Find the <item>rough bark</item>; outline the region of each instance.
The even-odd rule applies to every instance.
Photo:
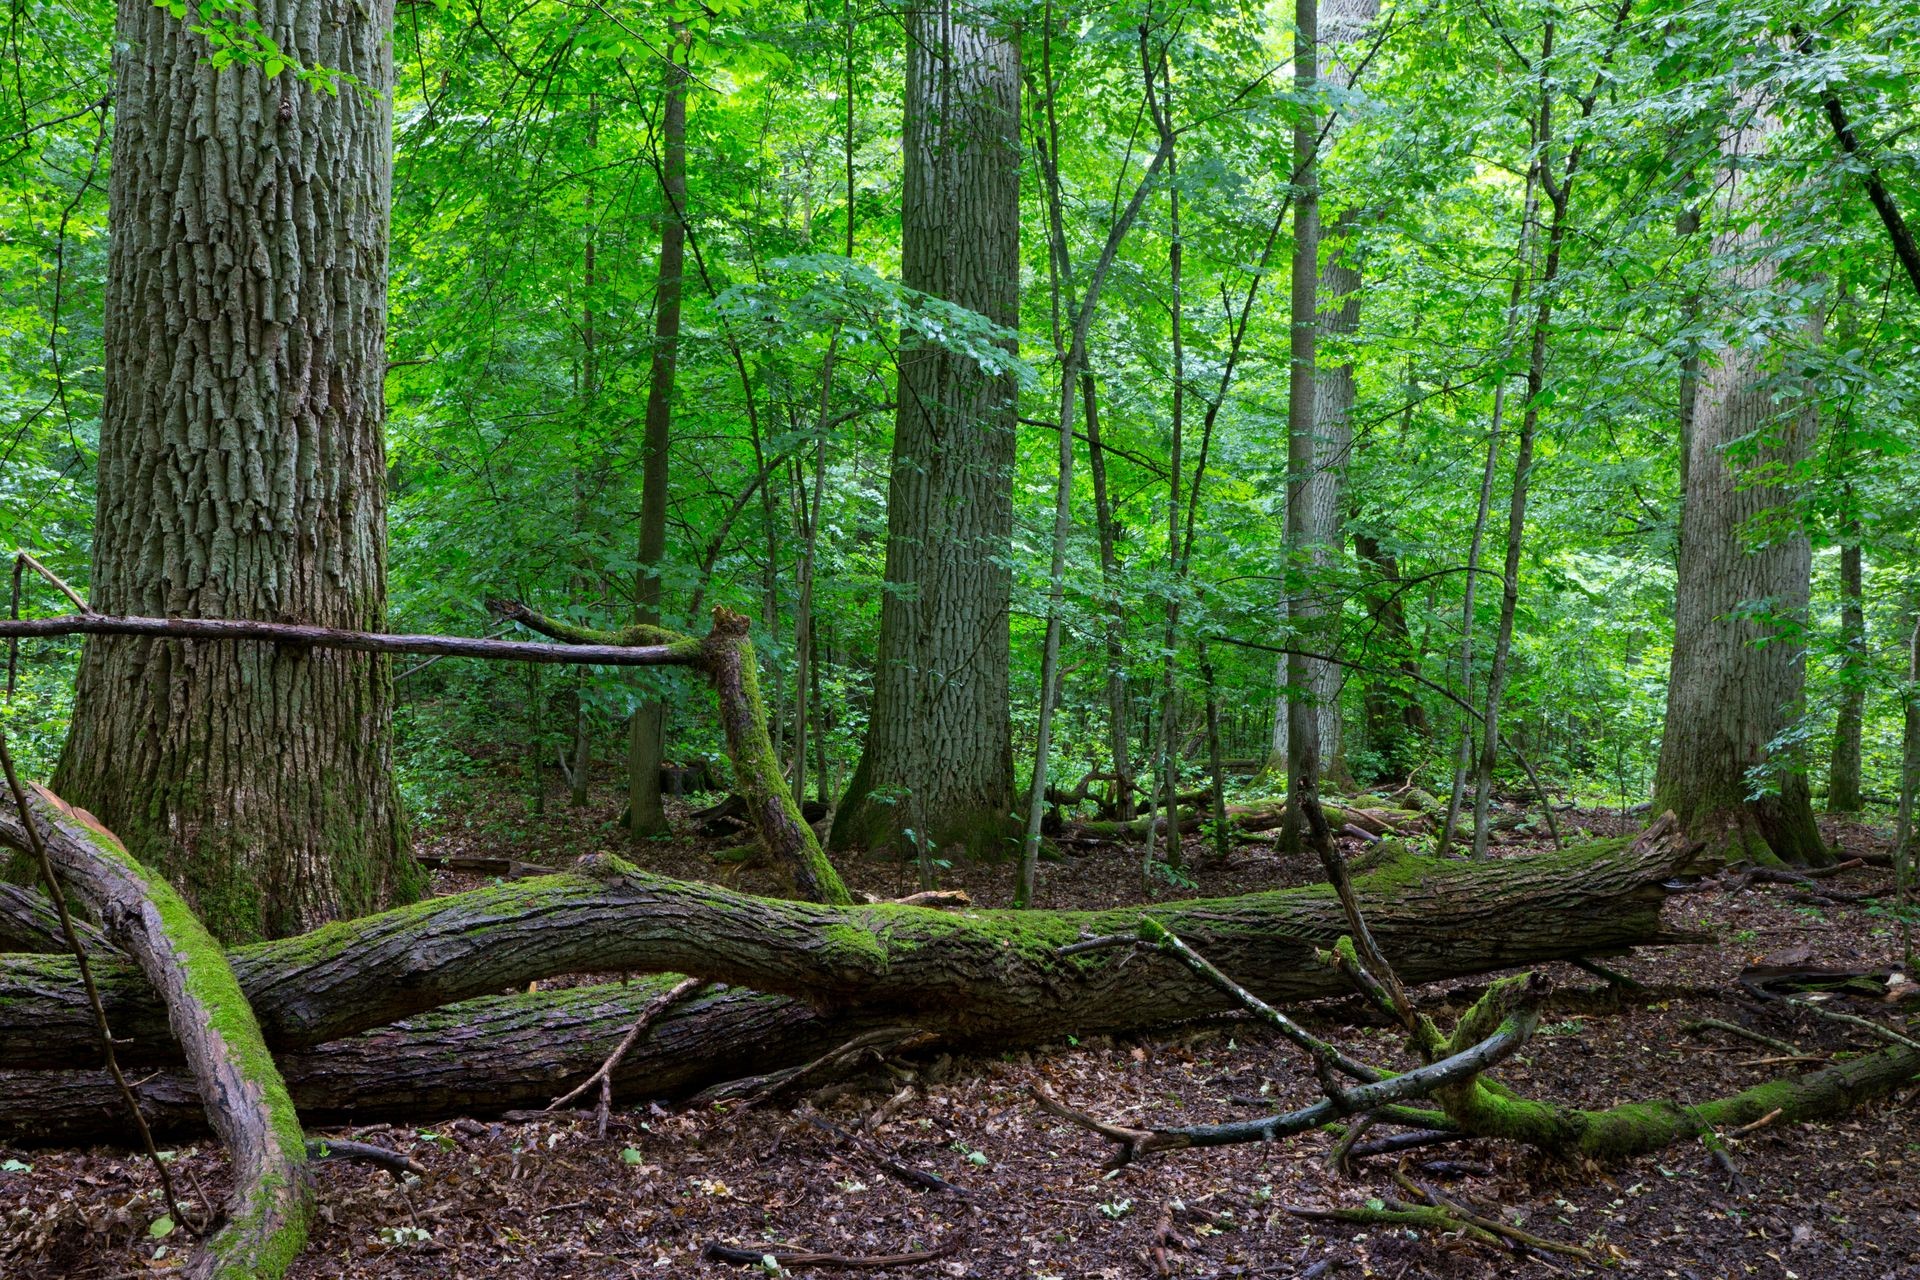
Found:
[[[1132,934],[1141,911],[944,911],[901,905],[838,907],[776,900],[652,876],[607,857],[574,872],[489,887],[325,928],[309,936],[236,949],[230,962],[276,1051],[315,1045],[408,1015],[567,972],[676,972],[804,999],[821,1009],[850,1008],[982,1043],[1039,1042],[1068,1033],[1138,1030],[1230,1007],[1183,967],[1125,962],[1125,948],[1062,953],[1085,938]],[[1355,881],[1373,932],[1409,983],[1683,939],[1661,926],[1662,885],[1689,852],[1665,827],[1629,849],[1613,844],[1471,867],[1406,857]],[[1164,905],[1154,915],[1262,997],[1275,1002],[1338,994],[1341,980],[1313,958],[1346,930],[1342,908],[1326,886]],[[93,1024],[69,957],[11,956],[0,960],[0,1066],[49,1068],[90,1062],[95,1042]],[[104,956],[94,969],[125,1060],[166,1061],[171,1053],[161,1009],[136,973]]]
[[[1804,681],[1804,649],[1788,632],[1804,622],[1810,594],[1811,548],[1792,516],[1791,468],[1809,455],[1817,432],[1812,396],[1796,387],[1781,405],[1768,351],[1786,343],[1777,332],[1725,348],[1702,370],[1696,389],[1686,470],[1668,702],[1655,786],[1655,806],[1673,809],[1715,857],[1826,864],[1833,861],[1815,826],[1806,776],[1791,758],[1776,758],[1768,745],[1800,714]],[[1722,281],[1736,311],[1751,296],[1772,290],[1779,264],[1749,197],[1752,160],[1777,124],[1763,106],[1744,100],[1722,146],[1729,168],[1715,255],[1725,264]],[[1761,440],[1757,457],[1736,461],[1728,450],[1748,437]],[[1775,623],[1750,614],[1750,602],[1764,602]]]
[[[643,1009],[676,981],[668,976],[617,984],[478,999],[311,1049],[278,1051],[275,1055],[306,1126],[398,1120],[416,1124],[446,1115],[487,1115],[513,1109],[537,1109],[604,1063]],[[611,1073],[612,1093],[621,1100],[688,1096],[709,1085],[810,1062],[857,1035],[891,1025],[884,1016],[847,1008],[823,1015],[792,999],[740,989],[709,989],[666,1009]],[[69,1145],[89,1141],[126,1141],[125,1109],[106,1074],[90,1068],[69,1070],[0,1070],[0,1131],[8,1142]],[[166,1068],[146,1074],[133,1083],[142,1108],[157,1133],[203,1133],[205,1114],[190,1076]]]
[[[391,3],[262,1],[247,16],[303,63],[349,72],[365,89],[331,94],[288,73],[268,79],[256,64],[213,69],[205,40],[162,7],[123,0],[118,15],[103,404],[91,593],[101,612],[196,618],[260,618],[378,631],[386,617],[383,392],[391,154]],[[415,896],[423,881],[408,854],[390,763],[390,673],[385,661],[353,654],[101,637],[87,642],[56,785],[119,832],[137,858],[167,875],[216,934],[230,940],[285,934]]]
[[[1313,373],[1311,470],[1304,484],[1305,527],[1319,535],[1313,546],[1313,563],[1322,570],[1338,559],[1347,466],[1352,445],[1351,414],[1354,401],[1353,365],[1349,360],[1328,368],[1317,367]],[[1361,276],[1348,242],[1362,215],[1351,207],[1340,213],[1329,236],[1333,246],[1318,269],[1315,325],[1319,334],[1343,342],[1358,332]],[[1352,87],[1356,68],[1342,52],[1364,36],[1378,14],[1378,0],[1327,0],[1320,11],[1315,43],[1325,55],[1326,67],[1314,69],[1320,78],[1345,90]],[[1322,765],[1336,785],[1344,787],[1350,779],[1345,762],[1338,700],[1345,673],[1336,663],[1307,659],[1306,682],[1318,709],[1319,753]],[[1283,692],[1276,710],[1268,769],[1278,773],[1286,768],[1288,732],[1286,696]],[[1338,125],[1329,125],[1324,138],[1316,131],[1317,150],[1326,148]],[[1278,684],[1286,685],[1285,660],[1277,664]],[[1303,616],[1312,616],[1310,601],[1302,603]]]
[[[659,223],[661,238],[655,294],[654,341],[643,432],[643,465],[638,557],[640,566],[635,583],[635,621],[642,625],[659,625],[662,595],[660,570],[665,553],[670,441],[683,289],[687,194],[685,140],[686,112],[686,73],[671,57],[666,60],[666,95],[662,113],[663,145],[661,160],[662,211]],[[654,696],[636,708],[629,722],[628,772],[628,830],[638,839],[668,831],[659,785],[666,714],[665,701]]]
[[[38,786],[30,798],[32,817],[53,871],[88,904],[164,1004],[166,1024],[185,1057],[209,1124],[230,1153],[235,1175],[223,1225],[200,1249],[188,1269],[189,1276],[241,1280],[282,1275],[305,1244],[311,1201],[304,1137],[293,1103],[224,953],[171,886],[134,860],[116,838],[83,810],[72,809]],[[20,821],[10,802],[6,822],[9,830]]]
[[[1015,398],[1012,376],[985,372],[972,361],[932,344],[911,344],[901,354],[888,503],[888,536],[872,711],[859,764],[836,816],[830,843],[835,848],[889,843],[908,827],[936,846],[958,845],[975,853],[1010,853],[1004,841],[1016,832],[1008,686],[1010,579],[1005,553],[1011,533]],[[1010,326],[1017,324],[1019,276],[1018,46],[995,16],[962,0],[940,0],[908,9],[902,236],[902,283]]]

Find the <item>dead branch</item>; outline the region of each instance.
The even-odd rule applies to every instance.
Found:
[[[930,1251],[882,1255],[853,1255],[799,1250],[774,1245],[739,1247],[710,1242],[701,1255],[708,1260],[744,1266],[763,1267],[768,1257],[780,1268],[808,1267],[834,1269],[877,1269],[918,1265],[950,1256],[965,1244],[964,1237],[957,1237]]]

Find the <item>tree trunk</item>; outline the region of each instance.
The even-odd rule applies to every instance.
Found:
[[[286,74],[267,80],[257,66],[211,67],[206,42],[163,8],[126,3],[118,16],[115,100],[103,409],[91,603],[104,612],[211,618],[261,618],[377,631],[385,622],[385,461],[382,434],[391,114],[390,1],[309,9],[269,0],[249,16],[302,61],[354,74],[366,90],[332,95]],[[347,653],[96,637],[84,648],[70,733],[56,775],[62,789],[118,830],[135,856],[173,880],[213,932],[227,941],[281,935],[414,897],[424,882],[409,855],[390,762],[390,670],[385,660]]]
[[[656,286],[654,343],[644,422],[643,466],[638,558],[640,566],[635,585],[635,622],[657,626],[661,620],[661,567],[665,554],[670,442],[683,290],[687,195],[685,135],[686,125],[686,72],[669,57],[662,120],[662,191],[661,238]],[[654,696],[635,709],[629,723],[628,782],[628,830],[637,839],[665,833],[668,829],[660,792],[660,767],[663,761],[666,703]],[[673,48],[677,52],[682,40],[676,29]]]
[[[1775,755],[1769,745],[1802,711],[1804,655],[1791,630],[1804,622],[1809,601],[1811,556],[1807,537],[1792,521],[1792,490],[1778,479],[1810,454],[1817,430],[1811,393],[1797,390],[1783,410],[1776,402],[1776,380],[1769,376],[1765,336],[1722,350],[1698,377],[1687,462],[1668,701],[1655,787],[1655,805],[1673,809],[1713,857],[1825,864],[1833,861],[1815,826],[1806,776],[1788,754]],[[1761,149],[1777,123],[1761,106],[1743,99],[1747,121],[1729,129],[1722,150],[1730,166],[1715,254],[1727,264],[1721,277],[1737,308],[1750,293],[1770,291],[1778,272],[1756,210],[1748,208],[1745,160]],[[1764,441],[1754,462],[1737,467],[1727,450],[1737,441],[1758,435]],[[1774,622],[1747,615],[1742,606],[1764,600]],[[1817,310],[1805,322],[1810,334],[1817,333]]]
[[[400,911],[334,925],[312,936],[239,948],[228,959],[275,1051],[307,1048],[428,1010],[563,973],[682,972],[800,999],[822,1010],[850,1009],[985,1044],[1036,1043],[1066,1035],[1139,1030],[1230,1008],[1230,1001],[1183,967],[1130,959],[1128,945],[1064,951],[1089,938],[1129,939],[1142,910],[948,912],[907,906],[843,907],[769,899],[645,874],[613,858],[599,858],[573,872],[490,886]],[[1405,857],[1355,881],[1373,933],[1408,983],[1681,940],[1660,923],[1665,881],[1690,853],[1668,821],[1625,850],[1618,842],[1476,865]],[[1327,885],[1157,906],[1152,916],[1274,1003],[1340,994],[1344,979],[1314,958],[1347,930],[1343,909]],[[98,1048],[95,1027],[70,956],[0,957],[0,1067],[55,1068],[90,1064]],[[162,1006],[132,967],[102,955],[93,962],[97,983],[126,1062],[176,1061]],[[467,1023],[468,1013],[452,1009],[417,1024],[446,1031]],[[0,813],[0,835],[18,831],[9,807]],[[537,1009],[542,997],[512,998]]]
[[[1294,240],[1291,269],[1290,319],[1289,440],[1285,540],[1288,616],[1295,649],[1286,659],[1288,816],[1280,835],[1283,850],[1330,849],[1332,838],[1319,804],[1322,713],[1304,652],[1327,652],[1326,611],[1307,566],[1322,564],[1327,541],[1338,514],[1338,486],[1333,474],[1321,475],[1317,464],[1323,460],[1317,445],[1317,302],[1320,239],[1318,177],[1315,156],[1318,145],[1318,112],[1308,107],[1318,93],[1317,0],[1296,0],[1294,63],[1298,115],[1293,132],[1294,184]]]
[[[1530,336],[1525,399],[1510,495],[1502,578],[1502,590],[1475,773],[1473,856],[1487,857],[1493,778],[1500,740],[1499,721],[1508,680],[1519,587],[1519,565],[1524,543],[1526,512],[1557,281],[1566,233],[1572,185],[1577,174],[1579,149],[1572,147],[1556,185],[1548,171],[1553,161],[1553,89],[1543,80],[1534,137],[1538,149],[1538,186],[1546,192],[1553,211],[1547,237],[1546,250],[1536,289],[1538,293]],[[1552,56],[1556,25],[1549,20],[1544,27],[1539,65],[1546,66]]]
[[[1082,374],[1081,385],[1089,454],[1089,469],[1093,487],[1107,619],[1104,629],[1109,740],[1115,787],[1115,816],[1126,821],[1134,816],[1134,775],[1129,733],[1129,695],[1126,662],[1127,605],[1121,594],[1122,567],[1117,550],[1119,533],[1108,486],[1104,450],[1101,443],[1096,386],[1092,372]]]
[[[1366,604],[1369,620],[1387,646],[1399,654],[1395,664],[1406,680],[1396,683],[1389,678],[1371,677],[1363,692],[1367,748],[1390,774],[1404,773],[1416,744],[1431,732],[1425,709],[1411,691],[1419,671],[1401,594],[1402,582],[1397,555],[1386,549],[1372,533],[1357,527],[1352,534],[1355,553],[1378,573],[1378,588],[1367,593]]]
[[[1843,654],[1838,675],[1842,686],[1840,707],[1835,721],[1829,771],[1827,809],[1832,812],[1852,813],[1862,808],[1861,780],[1862,734],[1866,688],[1863,671],[1866,642],[1863,602],[1863,569],[1858,516],[1850,511],[1845,521],[1840,557],[1841,640]],[[1851,485],[1844,489],[1846,501],[1852,503]]]
[[[888,534],[873,706],[861,759],[836,817],[830,842],[835,848],[889,843],[908,827],[934,846],[957,845],[972,853],[1004,853],[1015,831],[1009,688],[1011,580],[1004,555],[1011,535],[1015,381],[931,344],[917,344],[902,351],[888,500]],[[1012,327],[1019,313],[1019,52],[1008,30],[964,0],[943,0],[907,12],[902,282]]]

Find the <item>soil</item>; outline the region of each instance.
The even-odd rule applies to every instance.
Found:
[[[417,1128],[378,1126],[315,1133],[379,1143],[410,1154],[427,1172],[405,1183],[368,1166],[331,1162],[317,1167],[319,1219],[293,1277],[619,1277],[746,1274],[741,1265],[703,1258],[711,1243],[762,1254],[807,1249],[852,1260],[910,1253],[884,1274],[943,1277],[1540,1276],[1622,1273],[1693,1280],[1886,1280],[1920,1277],[1920,1088],[1835,1121],[1718,1135],[1724,1161],[1698,1141],[1614,1167],[1572,1164],[1499,1143],[1463,1142],[1363,1161],[1347,1175],[1327,1168],[1330,1136],[1161,1156],[1108,1173],[1108,1143],[1041,1113],[1026,1094],[1037,1083],[1078,1109],[1135,1127],[1244,1117],[1312,1102],[1318,1089],[1298,1054],[1254,1022],[1222,1020],[1122,1042],[1101,1038],[993,1058],[928,1051],[878,1064],[777,1109],[683,1108],[670,1101],[619,1097],[604,1138],[587,1112],[529,1119],[422,1117]],[[1899,957],[1889,921],[1866,902],[1797,900],[1798,886],[1709,884],[1668,906],[1672,923],[1716,934],[1719,945],[1648,950],[1607,964],[1650,989],[1621,997],[1572,967],[1550,966],[1560,997],[1535,1040],[1497,1074],[1522,1093],[1592,1106],[1654,1096],[1705,1099],[1878,1044],[1868,1033],[1748,996],[1735,979],[1757,961],[1885,969]],[[184,1228],[155,1234],[162,1208],[152,1167],[120,1150],[0,1150],[0,1276],[76,1280],[149,1274],[180,1267],[192,1243]],[[1250,841],[1223,863],[1200,862],[1189,883],[1140,883],[1138,846],[1082,844],[1042,869],[1039,906],[1086,907],[1243,891],[1318,880],[1316,865]],[[531,822],[521,794],[486,792],[422,834],[421,853],[484,853],[554,866],[598,849],[626,850],[612,798],[578,811],[556,798]],[[1402,1195],[1390,1177],[1396,1167],[1487,1216],[1592,1252],[1594,1260],[1507,1250],[1400,1228],[1300,1219],[1289,1208],[1361,1207]],[[1395,1036],[1349,1000],[1295,1010],[1313,1029],[1382,1064],[1406,1062]],[[204,1140],[167,1153],[190,1214],[221,1199],[226,1177],[223,1155]],[[849,885],[886,899],[922,888],[919,867],[890,858],[839,858]],[[720,878],[708,853],[740,836],[649,845],[637,859],[667,874]],[[931,867],[983,907],[1009,902],[1011,866]],[[1885,852],[1885,830],[1848,822],[1826,831],[1849,855]],[[1891,873],[1865,866],[1821,881],[1824,892],[1886,893]],[[1633,830],[1641,819],[1585,810],[1561,816],[1569,835]],[[1724,1032],[1687,1029],[1710,1016],[1795,1044],[1808,1062]],[[1458,1010],[1472,992],[1430,988],[1415,994],[1436,1016]],[[1844,1007],[1894,1026],[1915,1009],[1839,998]],[[763,872],[737,874],[740,888],[773,891]],[[476,878],[440,872],[439,891],[463,888]],[[842,1267],[792,1264],[793,1274],[842,1275]],[[1497,852],[1516,857],[1531,848],[1523,831]]]

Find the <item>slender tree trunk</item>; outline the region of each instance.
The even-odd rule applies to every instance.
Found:
[[[582,352],[579,388],[584,415],[590,423],[596,408],[599,377],[595,301],[597,282],[597,226],[594,222],[595,190],[590,177],[583,195],[583,209],[588,222],[583,253]],[[570,807],[584,808],[589,800],[591,761],[591,727],[586,690],[589,674],[584,668],[574,675],[574,742],[568,774]],[[576,534],[585,534],[589,512],[585,480],[577,466],[574,471]],[[586,148],[590,155],[596,150],[598,129],[597,98],[590,98]],[[576,598],[583,597],[592,585],[591,565],[583,564],[573,578]]]
[[[823,358],[821,395],[816,423],[811,486],[800,485],[798,506],[803,544],[798,568],[799,588],[795,609],[795,659],[794,738],[790,770],[790,786],[797,801],[804,798],[808,728],[809,692],[818,688],[812,676],[814,641],[813,603],[820,514],[825,484],[827,424],[839,337],[837,326]]]
[[[391,0],[309,7],[264,0],[249,14],[266,36],[307,63],[350,72],[366,89],[333,95],[286,74],[268,80],[257,64],[213,68],[205,40],[165,9],[128,0],[118,11],[106,340],[91,603],[105,613],[291,621],[376,631],[385,625],[384,353],[391,148]],[[409,855],[390,763],[390,666],[384,658],[350,653],[99,636],[87,641],[56,785],[118,830],[135,856],[171,879],[214,933],[226,941],[285,934],[415,897],[424,881]]]
[[[1150,871],[1156,859],[1154,813],[1163,807],[1167,818],[1166,866],[1180,866],[1182,846],[1177,818],[1176,716],[1179,606],[1178,585],[1184,576],[1181,561],[1180,521],[1183,469],[1185,382],[1183,300],[1183,266],[1177,162],[1169,164],[1169,250],[1170,320],[1173,380],[1169,451],[1168,552],[1170,583],[1164,606],[1161,707],[1155,780],[1157,799],[1149,805],[1149,819],[1142,878]],[[1163,109],[1170,121],[1171,103]]]
[[[654,344],[644,423],[642,494],[638,557],[640,566],[635,585],[635,620],[643,625],[660,624],[662,599],[661,568],[665,552],[670,442],[683,290],[687,196],[685,133],[686,127],[686,75],[683,67],[668,59],[662,121],[662,192],[661,239],[656,287]],[[642,703],[631,716],[627,776],[629,832],[637,839],[663,834],[669,829],[659,791],[666,716],[666,701],[656,696]],[[677,54],[682,40],[676,30],[673,48]]]
[[[834,821],[833,846],[888,844],[920,814],[919,836],[937,846],[958,845],[973,853],[1005,853],[1014,825],[1009,683],[1011,582],[1005,556],[1011,528],[1015,401],[1014,379],[931,345],[916,345],[902,351],[889,492],[885,580],[872,710],[861,759]],[[996,17],[959,0],[942,0],[907,11],[902,280],[905,284],[981,313],[1002,326],[1017,324],[1019,273],[1019,59],[1017,45]]]
[[[1135,817],[1133,768],[1129,734],[1130,700],[1126,664],[1127,607],[1121,593],[1122,568],[1117,549],[1119,533],[1108,486],[1105,457],[1101,441],[1095,379],[1090,371],[1080,378],[1089,450],[1089,469],[1094,492],[1096,519],[1106,606],[1105,646],[1109,741],[1114,778],[1115,816],[1126,822]]]
[[[1354,397],[1352,365],[1350,360],[1334,368],[1314,371],[1313,465],[1306,486],[1308,527],[1319,532],[1311,557],[1316,568],[1327,569],[1338,559],[1347,465],[1351,448],[1351,413]],[[1337,298],[1340,305],[1315,317],[1319,334],[1350,339],[1358,330],[1361,279],[1355,259],[1345,252],[1346,241],[1361,217],[1359,209],[1342,211],[1333,231],[1334,247],[1319,275],[1315,302]],[[1325,54],[1326,68],[1315,67],[1316,75],[1345,89],[1352,86],[1356,69],[1341,54],[1342,49],[1363,37],[1378,14],[1378,0],[1329,0],[1319,17],[1317,47]],[[1345,763],[1338,700],[1345,673],[1337,663],[1306,659],[1308,685],[1317,701],[1321,762],[1342,787],[1353,781]],[[1288,716],[1287,665],[1285,658],[1276,661],[1276,695],[1272,737],[1264,771],[1277,772],[1287,769]],[[1291,604],[1282,602],[1282,623],[1288,620]]]
[[[1694,402],[1675,604],[1675,634],[1665,723],[1655,785],[1655,805],[1673,809],[1693,836],[1709,843],[1710,856],[1824,864],[1833,861],[1815,826],[1807,778],[1789,753],[1775,753],[1770,744],[1802,711],[1805,655],[1784,630],[1804,623],[1810,594],[1810,548],[1804,533],[1789,523],[1793,492],[1779,479],[1809,455],[1817,430],[1811,394],[1802,390],[1783,408],[1778,402],[1764,347],[1780,340],[1776,334],[1723,350],[1701,373]],[[1725,263],[1722,280],[1736,307],[1773,286],[1779,269],[1756,211],[1749,207],[1744,163],[1763,148],[1777,121],[1759,104],[1745,99],[1722,147],[1729,166],[1715,256]],[[1756,437],[1763,441],[1755,466],[1736,467],[1727,450],[1734,442]],[[1763,599],[1776,623],[1753,617],[1742,606]],[[1805,321],[1808,338],[1818,338],[1818,311]]]
[[[1863,601],[1863,571],[1860,526],[1850,483],[1842,490],[1848,510],[1843,523],[1843,540],[1840,551],[1841,642],[1844,650],[1838,674],[1842,685],[1841,703],[1835,722],[1830,763],[1827,808],[1833,812],[1856,812],[1862,807],[1861,782],[1862,733],[1866,688],[1863,675],[1866,641]]]
[[[1894,858],[1896,900],[1904,908],[1911,907],[1913,883],[1913,853],[1916,824],[1916,804],[1920,802],[1920,578],[1909,587],[1909,614],[1912,624],[1909,636],[1906,682],[1901,691],[1903,722],[1901,773]],[[1915,954],[1910,915],[1903,911],[1899,919],[1904,956],[1910,973],[1914,970]]]
[[[1377,677],[1368,679],[1363,698],[1368,751],[1385,762],[1389,772],[1405,768],[1408,756],[1407,741],[1425,738],[1430,731],[1424,706],[1411,693],[1419,668],[1401,594],[1402,580],[1397,556],[1383,546],[1373,534],[1357,527],[1352,534],[1356,555],[1377,573],[1379,588],[1368,593],[1366,605],[1370,622],[1385,644],[1398,653],[1397,668],[1407,678],[1399,686]]]
[[[1318,253],[1320,244],[1318,175],[1315,157],[1318,144],[1318,111],[1307,108],[1318,93],[1317,0],[1296,0],[1294,62],[1298,116],[1294,128],[1294,239],[1291,274],[1288,480],[1285,522],[1289,613],[1296,651],[1287,657],[1288,817],[1280,832],[1282,850],[1331,849],[1331,837],[1319,800],[1321,765],[1320,708],[1310,677],[1307,660],[1298,650],[1325,652],[1325,610],[1314,596],[1314,584],[1302,575],[1326,542],[1328,517],[1337,519],[1337,487],[1329,481],[1319,494],[1310,494],[1316,464],[1317,316]]]
[[[1554,303],[1553,289],[1559,273],[1568,216],[1571,187],[1577,168],[1577,152],[1572,153],[1556,186],[1547,177],[1554,142],[1551,89],[1543,86],[1536,130],[1541,185],[1547,192],[1552,211],[1529,344],[1525,401],[1510,495],[1500,608],[1489,675],[1475,780],[1473,856],[1487,857],[1492,782],[1499,746],[1499,717],[1507,683],[1518,595],[1519,564],[1524,542],[1526,511]],[[1539,63],[1544,67],[1551,58],[1555,27],[1550,20],[1545,27]]]
[[[1506,394],[1505,366],[1517,336],[1521,302],[1531,270],[1529,259],[1538,212],[1537,167],[1529,172],[1517,245],[1515,272],[1509,295],[1489,432],[1464,583],[1459,668],[1460,697],[1472,701],[1476,597],[1487,523],[1490,516],[1502,434]],[[1446,815],[1437,839],[1439,852],[1444,853],[1454,837],[1473,755],[1474,716],[1463,711]]]

